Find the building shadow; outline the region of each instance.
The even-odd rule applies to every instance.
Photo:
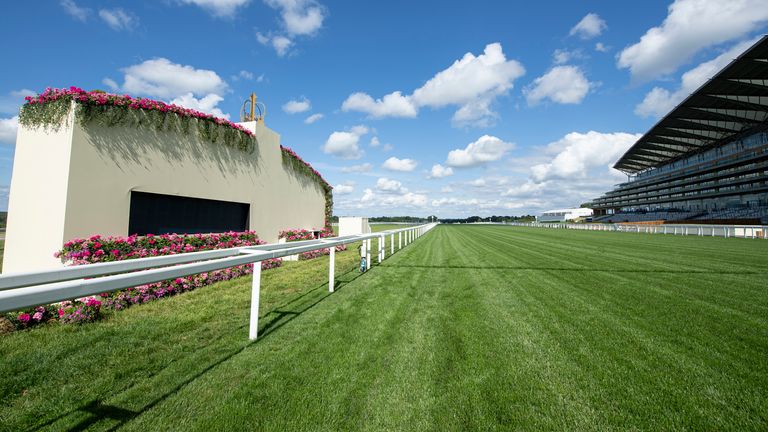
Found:
[[[749,274],[758,275],[768,273],[768,268],[751,271],[694,270],[696,269],[685,270],[661,269],[657,268],[637,269],[601,268],[556,267],[516,266],[478,266],[456,265],[425,265],[403,264],[392,264],[384,267],[398,268],[441,269],[453,269],[462,270],[466,269],[477,270],[488,270],[495,271],[502,270],[525,271],[576,272],[615,273],[628,273],[675,274],[711,274],[734,275]]]

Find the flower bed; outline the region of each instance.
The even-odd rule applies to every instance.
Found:
[[[315,239],[314,232],[320,231],[320,238],[334,237],[332,230],[326,226],[322,231],[318,230],[294,229],[284,230],[279,233],[279,238],[284,239],[288,242],[307,240],[311,240]],[[299,255],[299,259],[304,260],[313,259],[330,253],[329,248],[304,252]],[[334,248],[338,251],[348,250],[346,245],[338,245]]]
[[[165,255],[266,244],[259,239],[254,231],[212,234],[177,235],[173,234],[119,237],[109,237],[93,236],[88,239],[76,239],[65,243],[63,249],[55,255],[72,265],[77,265]],[[131,306],[178,294],[217,282],[236,278],[252,273],[253,264],[247,264],[225,269],[139,286],[101,295],[106,308],[118,310]],[[279,267],[282,262],[279,258],[262,261],[261,265],[263,270]]]
[[[14,328],[18,330],[25,329],[44,324],[57,322],[64,323],[78,323],[89,322],[97,320],[101,317],[101,308],[102,302],[93,296],[53,305],[43,305],[22,311],[8,313],[4,314],[4,318],[13,325]]]
[[[101,309],[121,310],[135,304],[140,304],[178,294],[217,282],[233,279],[252,273],[253,265],[247,264],[225,269],[139,286],[101,295],[62,303],[58,305],[46,305],[26,310],[6,314],[5,318],[18,329],[23,329],[53,321],[64,323],[80,323],[94,321],[101,317]],[[169,255],[209,250],[264,244],[258,237],[254,231],[214,234],[176,235],[176,234],[118,237],[103,237],[96,235],[86,239],[76,239],[65,243],[62,249],[54,254],[70,265],[85,265],[93,263],[118,261],[145,257]],[[279,267],[282,262],[279,258],[266,260],[261,262],[263,270]]]

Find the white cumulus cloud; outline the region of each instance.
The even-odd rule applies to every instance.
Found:
[[[562,104],[577,104],[581,102],[589,91],[593,84],[589,82],[579,67],[573,66],[556,66],[540,77],[536,78],[530,86],[526,88],[524,92],[529,105],[534,105],[545,99],[549,99],[554,102]]]
[[[447,106],[459,106],[452,120],[456,126],[471,125],[486,126],[497,116],[490,107],[496,98],[507,93],[512,87],[515,80],[525,73],[523,66],[515,60],[507,60],[500,43],[493,43],[486,46],[483,53],[479,55],[468,53],[447,68],[439,72],[410,95],[405,95],[400,91],[391,92],[378,100],[365,93],[360,92],[351,94],[342,105],[342,110],[364,112],[375,118],[388,117],[416,117],[420,108],[424,107],[439,108]]]
[[[259,43],[266,46],[272,47],[280,57],[284,57],[288,54],[290,49],[294,44],[293,40],[283,35],[277,35],[267,34],[267,35],[257,32],[256,36]]]
[[[570,31],[570,36],[577,35],[583,39],[590,39],[600,35],[607,27],[606,22],[594,13],[589,13],[580,20]]]
[[[553,53],[553,63],[557,65],[564,64],[569,62],[573,60],[581,59],[585,57],[583,53],[579,50],[556,49]]]
[[[91,9],[78,6],[73,0],[62,0],[60,3],[63,8],[64,8],[65,12],[74,18],[82,22],[86,22],[92,12]]]
[[[438,73],[421,87],[414,91],[413,98],[416,103],[421,106],[440,107],[448,105],[462,105],[476,100],[478,96],[503,93],[511,88],[514,80],[523,75],[524,69],[519,63],[513,60],[507,60],[500,43],[492,43],[485,47],[483,54],[476,56],[471,53],[466,53],[461,59],[456,61],[448,68]]]
[[[179,0],[181,3],[195,5],[207,11],[217,17],[233,17],[238,9],[248,4],[251,0]]]
[[[768,21],[768,6],[764,0],[735,0],[723,1],[701,0],[676,0],[668,8],[668,15],[660,26],[651,28],[640,38],[639,42],[625,48],[618,56],[618,67],[629,69],[634,80],[645,81],[668,75],[687,62],[702,49],[740,38],[756,30]]]
[[[369,172],[373,169],[373,165],[369,163],[362,163],[364,164],[355,165],[347,167],[344,167],[340,170],[345,173],[360,173]]]
[[[351,94],[342,104],[342,111],[358,111],[366,113],[373,118],[392,117],[404,117],[409,118],[416,117],[417,113],[417,109],[413,104],[408,97],[402,95],[401,92],[397,91],[386,95],[381,99],[374,100],[372,97],[364,93],[359,92]]]
[[[416,208],[425,207],[428,203],[428,198],[426,194],[416,193],[412,192],[394,193],[387,192],[383,193],[378,193],[369,188],[364,191],[358,208],[375,209],[381,209],[389,211],[393,208],[398,207]]]
[[[354,187],[355,183],[350,181],[347,181],[347,182],[335,185],[333,189],[333,194],[336,195],[345,195],[350,194],[354,191]]]
[[[7,144],[14,144],[16,140],[16,136],[18,127],[18,115],[10,118],[0,118],[0,143]]]
[[[201,98],[197,98],[191,93],[187,93],[171,100],[171,103],[187,108],[196,110],[219,117],[229,119],[229,115],[225,113],[216,105],[224,99],[220,96],[215,94],[209,94]]]
[[[117,31],[126,30],[130,30],[136,26],[138,19],[132,14],[120,8],[113,9],[103,9],[99,10],[98,15],[108,26]]]
[[[451,167],[446,167],[440,164],[434,164],[431,169],[428,178],[435,179],[440,178],[444,178],[452,175],[455,173]]]
[[[240,70],[236,77],[239,79],[251,80],[254,78],[254,74],[251,72],[244,70]]]
[[[202,69],[197,69],[189,65],[176,64],[165,58],[156,58],[122,69],[124,76],[123,84],[119,86],[115,81],[106,77],[102,82],[113,91],[120,90],[131,94],[159,98],[185,107],[228,118],[228,114],[223,113],[217,106],[223,99],[223,94],[227,92],[229,88],[226,82],[214,71]]]
[[[737,44],[727,51],[713,59],[700,64],[682,75],[680,86],[677,90],[672,91],[659,87],[655,87],[646,95],[644,99],[635,109],[635,113],[643,117],[655,116],[660,117],[671,111],[674,107],[708,80],[757,41],[757,39],[752,39]]]
[[[480,165],[499,160],[508,152],[515,147],[512,143],[505,142],[498,137],[487,135],[483,135],[477,140],[467,145],[466,149],[456,149],[449,152],[447,157],[446,164],[451,167],[471,167]]]
[[[323,152],[342,159],[358,159],[363,156],[363,152],[360,148],[359,143],[361,136],[368,134],[368,128],[364,126],[356,126],[347,131],[338,131],[331,133],[323,147]]]
[[[378,179],[376,185],[376,189],[382,192],[389,193],[404,193],[408,192],[408,189],[403,187],[401,182],[399,181],[383,177]]]
[[[293,114],[305,112],[311,109],[311,105],[310,101],[306,98],[302,98],[301,100],[291,100],[286,103],[282,106],[283,111],[289,114]]]
[[[311,35],[317,32],[321,28],[326,15],[325,8],[316,1],[308,0],[265,0],[266,4],[280,12],[285,31],[291,35]]]
[[[282,27],[281,31],[270,31],[265,34],[260,32],[256,33],[257,41],[263,45],[272,47],[280,57],[288,55],[295,44],[297,39],[301,37],[312,37],[320,30],[327,15],[326,8],[314,0],[263,0],[267,5],[280,13]]]
[[[547,185],[547,182],[537,183],[529,179],[525,182],[521,184],[517,184],[512,186],[502,193],[502,196],[523,197],[528,197],[540,195]]]
[[[401,159],[394,157],[389,157],[382,165],[382,167],[388,170],[395,171],[406,172],[410,172],[414,170],[418,164],[418,162],[412,159]]]
[[[321,113],[317,113],[311,115],[304,120],[305,125],[306,124],[311,124],[316,122],[324,117],[325,116]]]
[[[604,175],[610,170],[610,166],[633,144],[640,138],[641,134],[615,133],[601,133],[593,131],[585,133],[572,132],[566,135],[560,140],[548,146],[561,150],[548,162],[532,166],[531,171],[533,180],[538,183],[551,179],[562,179],[585,178],[592,168],[600,167],[605,170],[599,174]]]
[[[196,95],[223,94],[228,88],[226,82],[214,71],[202,69],[197,69],[191,66],[176,64],[165,58],[156,58],[122,69],[125,74],[122,89],[133,94],[138,94],[169,99],[188,93],[192,93]]]

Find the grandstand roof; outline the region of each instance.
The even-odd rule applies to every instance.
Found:
[[[641,137],[619,160],[613,167],[628,174],[633,174],[664,165],[672,160],[729,140],[740,133],[760,124],[765,124],[768,117],[768,36],[764,36],[756,43],[694,92]]]

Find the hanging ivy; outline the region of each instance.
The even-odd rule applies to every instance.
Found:
[[[83,127],[91,122],[103,126],[152,127],[158,132],[169,131],[177,131],[188,135],[192,130],[192,123],[196,125],[197,132],[203,139],[214,143],[218,142],[250,152],[256,144],[253,132],[228,120],[190,109],[150,99],[111,94],[100,91],[87,92],[75,86],[68,89],[58,89],[48,88],[41,95],[25,97],[26,103],[22,106],[18,122],[26,127],[57,130],[62,127],[74,104],[77,111],[75,116]]]
[[[287,168],[298,174],[306,177],[313,181],[317,182],[318,186],[323,190],[325,197],[325,229],[331,229],[331,221],[333,210],[333,203],[332,186],[323,178],[321,174],[317,171],[309,164],[300,158],[294,151],[281,145],[283,165]]]

